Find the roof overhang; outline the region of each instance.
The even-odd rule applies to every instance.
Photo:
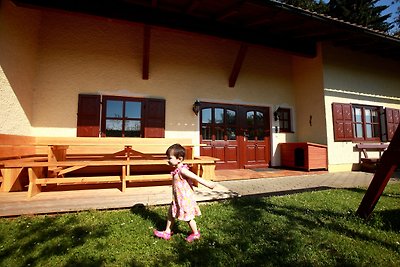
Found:
[[[305,56],[312,57],[316,55],[316,43],[325,41],[330,42],[334,45],[393,59],[400,60],[400,39],[392,36],[357,25],[345,22],[313,12],[270,0],[133,0],[104,0],[100,1],[90,0],[12,0],[18,5],[37,8],[49,8],[135,22],[194,32],[236,40],[252,44],[257,44],[274,48]]]

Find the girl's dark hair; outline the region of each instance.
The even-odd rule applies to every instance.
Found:
[[[167,149],[166,154],[168,157],[171,154],[177,158],[182,157],[184,160],[186,152],[186,151],[184,147],[179,144],[173,144]]]

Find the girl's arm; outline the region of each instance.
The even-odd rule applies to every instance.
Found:
[[[205,186],[211,189],[213,189],[216,185],[216,183],[208,180],[206,180],[200,177],[194,173],[189,170],[185,168],[182,168],[181,171],[182,174],[186,177],[196,181]]]

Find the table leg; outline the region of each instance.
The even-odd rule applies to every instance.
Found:
[[[201,165],[202,169],[202,178],[209,180],[214,180],[215,178],[215,169],[216,165],[214,164],[203,164]]]
[[[22,173],[23,169],[22,167],[20,168],[9,168],[1,169],[1,173],[3,177],[3,181],[1,185],[1,192],[20,191],[22,191],[22,187],[20,179],[22,178]]]
[[[122,174],[121,178],[122,186],[122,192],[125,192],[126,190],[126,176],[127,166],[123,165],[122,168]]]
[[[36,179],[42,177],[43,171],[43,167],[37,167],[33,168],[30,168],[28,169],[29,179],[28,198],[30,198],[41,192],[41,186],[40,184],[36,184]]]

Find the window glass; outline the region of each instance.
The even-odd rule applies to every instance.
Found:
[[[141,122],[138,120],[129,120],[125,121],[125,127],[124,136],[127,137],[141,137]]]
[[[107,109],[106,117],[118,118],[122,118],[123,116],[123,101],[111,100],[107,100],[106,105],[106,111]]]
[[[141,118],[141,102],[127,101],[126,100],[125,113],[125,117],[128,118]]]
[[[256,112],[256,118],[255,116],[256,121],[256,125],[259,126],[263,126],[264,124],[264,114],[261,112]]]
[[[226,114],[227,118],[227,123],[231,125],[234,124],[236,124],[236,112],[232,110],[227,109],[227,116]]]
[[[355,124],[354,131],[355,137],[359,138],[363,138],[363,129],[362,124]]]
[[[258,128],[256,132],[257,138],[259,140],[263,140],[265,137],[265,132],[263,128]]]
[[[224,140],[224,128],[222,127],[217,127],[219,126],[215,127],[215,140]]]
[[[224,123],[224,109],[220,108],[215,108],[215,113],[214,120],[215,118],[215,123],[221,124]]]
[[[283,121],[283,123],[282,128],[287,129],[289,128],[289,122],[287,121]]]
[[[104,112],[102,115],[102,120],[103,122],[102,127],[103,136],[110,137],[142,137],[142,133],[144,132],[143,116],[142,111],[143,104],[143,100],[138,98],[119,97],[109,97],[105,96],[104,99],[105,107]]]
[[[211,140],[212,138],[211,132],[211,128],[212,127],[203,125],[202,128],[202,139],[205,140]]]
[[[236,140],[236,128],[227,128],[226,133],[228,141],[229,140]]]
[[[255,130],[253,129],[248,129],[247,134],[248,134],[247,136],[248,140],[255,140]]]
[[[248,111],[246,115],[247,121],[247,125],[251,127],[252,126],[254,125],[254,111],[249,111],[249,113]]]
[[[372,132],[372,126],[373,125],[369,124],[367,125],[366,126],[366,136],[367,138],[371,138],[373,137]]]
[[[277,114],[279,118],[278,124],[279,123],[280,132],[291,132],[291,128],[290,113],[290,109],[286,108],[280,108],[277,110]]]
[[[354,108],[354,116],[355,122],[362,122],[362,112],[360,108]]]
[[[211,114],[211,108],[204,108],[206,109],[202,109],[202,123],[212,123]]]
[[[378,124],[373,124],[373,137],[380,137],[380,125]]]
[[[115,137],[121,137],[122,135],[122,120],[113,120],[107,119],[106,122],[106,136]]]
[[[372,121],[371,114],[371,110],[367,109],[365,109],[365,122],[367,123],[371,123]]]
[[[379,121],[379,116],[377,111],[375,110],[373,111],[372,112],[372,122],[374,123],[378,123]]]

